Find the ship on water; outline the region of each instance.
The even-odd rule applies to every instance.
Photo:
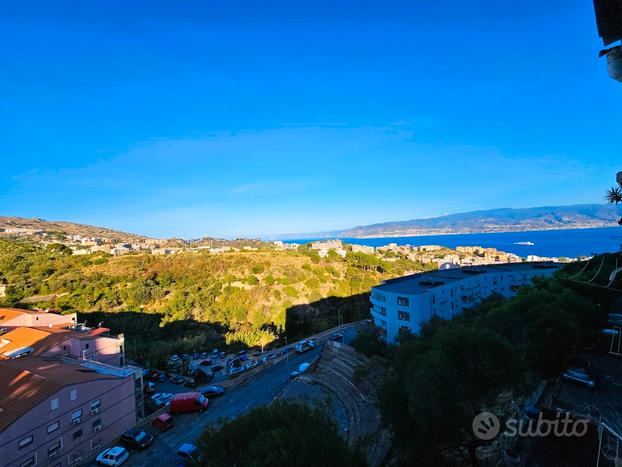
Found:
[[[527,246],[532,246],[536,244],[530,241],[520,241],[518,242],[514,242],[514,245]]]

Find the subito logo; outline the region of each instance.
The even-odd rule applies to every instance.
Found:
[[[485,441],[491,440],[499,434],[501,425],[497,416],[489,412],[482,412],[473,419],[472,427],[474,435],[478,438]]]

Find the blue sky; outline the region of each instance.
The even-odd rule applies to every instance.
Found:
[[[347,2],[334,0],[307,2],[178,2],[28,2],[28,8],[0,1],[0,214],[77,221],[156,236],[239,236],[293,232],[314,232],[384,221],[409,219],[477,209],[599,202],[620,168],[619,114],[622,107],[622,87],[607,76],[590,1],[461,1]]]

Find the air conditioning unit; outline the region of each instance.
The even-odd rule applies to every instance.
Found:
[[[95,408],[91,409],[91,414],[98,414],[100,412],[100,408],[98,407],[99,408]]]
[[[81,418],[77,418],[71,421],[73,422],[71,423],[75,424],[79,424],[81,422]]]
[[[96,432],[101,431],[102,427],[102,425],[98,425],[96,426],[95,426],[93,431]]]

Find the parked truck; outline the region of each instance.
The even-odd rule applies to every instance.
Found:
[[[181,393],[177,394],[170,400],[169,413],[174,414],[194,412],[201,412],[207,408],[209,403],[208,399],[198,392],[190,392],[186,393]]]

